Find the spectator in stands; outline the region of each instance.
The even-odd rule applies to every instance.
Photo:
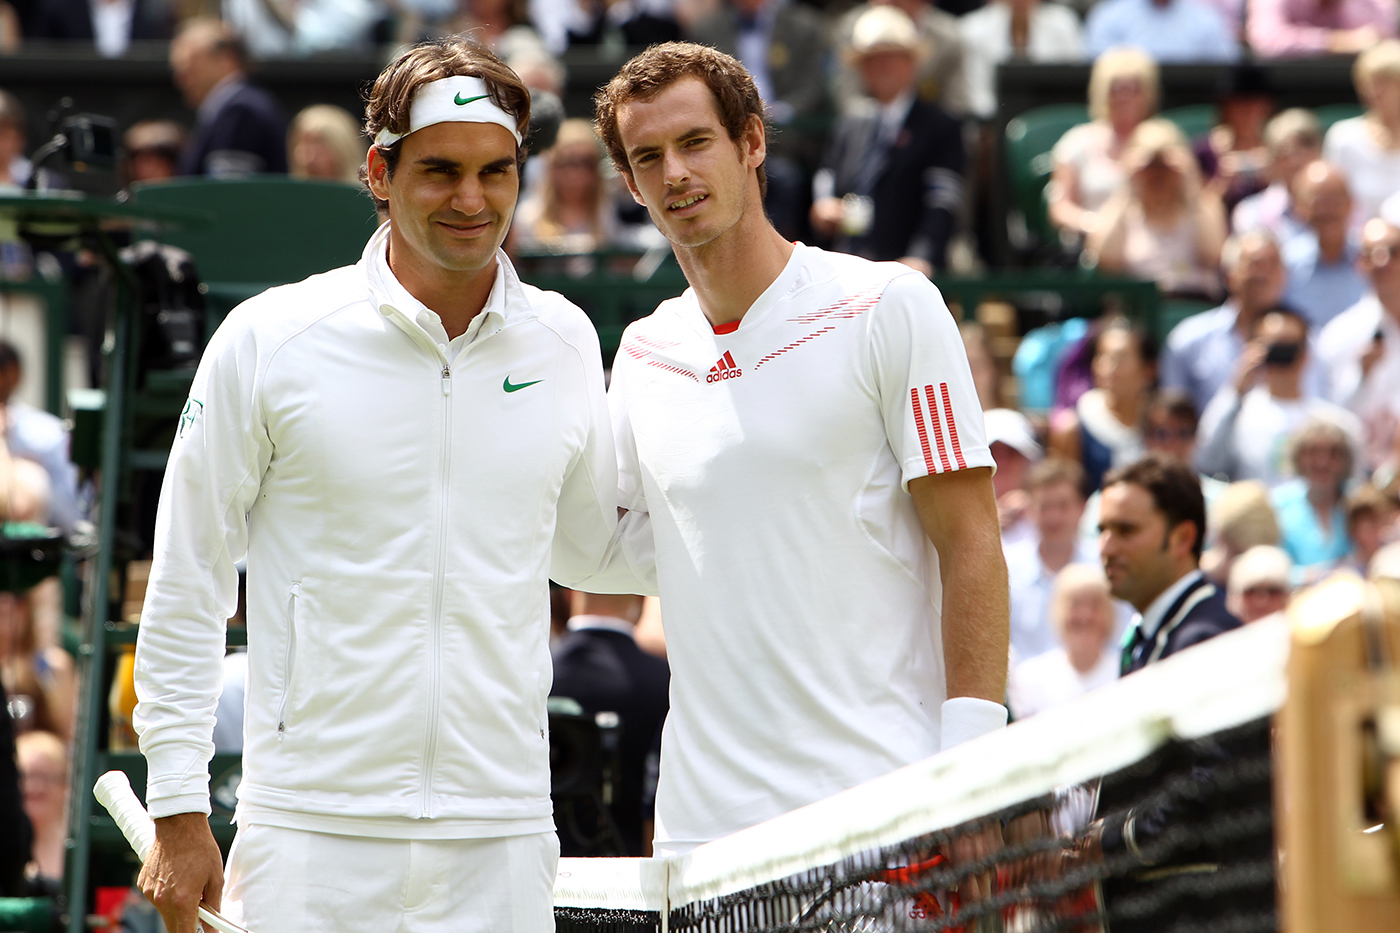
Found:
[[[64,531],[70,531],[84,518],[78,501],[77,472],[69,458],[69,438],[67,429],[59,418],[22,402],[14,396],[24,376],[23,361],[16,347],[7,340],[0,338],[0,424],[3,428],[5,446],[12,457],[32,461],[42,467],[48,478],[47,507],[43,514],[31,517],[41,521],[46,519]]]
[[[989,121],[996,117],[995,71],[998,64],[1009,61],[1041,63],[1071,63],[1085,59],[1084,39],[1079,17],[1069,8],[1058,3],[1038,0],[991,0],[986,5],[963,16],[959,22],[964,50],[966,83],[971,114],[980,120]]]
[[[1353,81],[1359,98],[1367,109],[1363,115],[1338,121],[1329,128],[1324,138],[1323,158],[1339,167],[1346,175],[1354,202],[1353,228],[1357,230],[1368,220],[1377,215],[1384,200],[1400,188],[1400,40],[1387,39],[1359,54],[1353,66]]]
[[[823,135],[812,126],[830,112],[826,78],[828,54],[827,24],[815,9],[795,0],[727,0],[719,10],[697,23],[691,31],[693,40],[716,48],[740,60],[752,76],[767,109],[767,118],[779,132],[769,134],[765,170],[768,182],[764,205],[776,228],[788,239],[804,239],[811,200],[810,181],[822,157]]]
[[[341,107],[322,104],[308,107],[299,112],[293,120],[288,133],[287,145],[290,173],[293,177],[343,181],[352,184],[358,184],[358,173],[365,160],[368,143],[355,117]]]
[[[1119,674],[1120,658],[1113,648],[1114,608],[1107,579],[1096,560],[1069,564],[1054,577],[1049,615],[1060,644],[1046,652],[1013,665],[1008,681],[1009,706],[1013,717],[1019,720],[1064,703],[1116,680]]]
[[[1228,583],[1229,573],[1238,557],[1250,549],[1262,545],[1279,545],[1281,533],[1271,504],[1267,487],[1256,481],[1242,481],[1228,484],[1208,509],[1208,541],[1200,565],[1202,570],[1209,579],[1223,587]]]
[[[1281,533],[1281,545],[1310,582],[1346,558],[1351,549],[1347,528],[1344,495],[1348,479],[1353,473],[1355,456],[1352,441],[1347,431],[1331,421],[1316,419],[1306,423],[1289,438],[1288,457],[1297,478],[1272,490],[1271,500]]]
[[[1213,310],[1196,314],[1180,322],[1168,333],[1161,366],[1162,387],[1186,391],[1201,412],[1228,378],[1260,316],[1278,304],[1287,283],[1278,245],[1270,231],[1259,229],[1229,238],[1221,251],[1228,297],[1223,305]]]
[[[198,19],[185,23],[170,46],[170,60],[176,86],[197,114],[197,121],[181,157],[180,174],[234,177],[258,173],[285,173],[287,169],[286,148],[286,127],[279,105],[270,94],[247,81],[243,43],[228,25],[216,20]]]
[[[1400,228],[1391,220],[1376,218],[1366,223],[1361,236],[1361,270],[1371,282],[1371,290],[1363,299],[1327,324],[1317,339],[1318,353],[1329,374],[1331,399],[1357,414],[1365,427],[1366,449],[1358,451],[1366,470],[1374,470],[1388,464],[1393,468],[1400,436],[1400,260]]]
[[[640,245],[641,237],[625,229],[618,217],[617,207],[604,172],[605,155],[588,120],[568,119],[561,124],[555,143],[544,155],[545,171],[538,186],[522,199],[517,210],[511,233],[512,247],[543,247],[562,253],[587,253],[615,246]]]
[[[1256,55],[1263,58],[1301,57],[1334,54],[1355,54],[1371,47],[1382,39],[1396,36],[1397,6],[1394,0],[1249,0],[1247,30],[1249,42]]]
[[[34,618],[34,594],[32,590],[26,593],[0,592],[0,675],[10,699],[10,707],[18,733],[37,730],[55,733],[66,742],[72,739],[76,701],[76,674],[72,657],[61,647],[40,644]]]
[[[1084,25],[1090,54],[1096,56],[1111,48],[1125,46],[1140,48],[1160,62],[1234,62],[1239,56],[1238,34],[1215,7],[1203,0],[1100,0],[1089,12]]]
[[[53,733],[33,730],[17,737],[16,752],[25,812],[33,828],[32,864],[39,891],[56,889],[63,876],[67,834],[66,809],[68,801],[68,755],[63,741]]]
[[[1073,408],[1057,412],[1051,423],[1050,452],[1082,465],[1086,476],[1085,493],[1099,489],[1108,470],[1136,461],[1144,452],[1140,424],[1156,379],[1156,346],[1151,336],[1122,317],[1110,319],[1095,339],[1092,367],[1095,387],[1081,395]]]
[[[594,595],[575,591],[573,598],[573,613],[568,622],[569,634],[552,649],[554,678],[551,695],[571,698],[579,703],[588,715],[613,711],[621,718],[618,754],[621,773],[610,809],[629,856],[650,856],[652,812],[643,809],[648,754],[668,711],[669,669],[666,660],[644,652],[635,642],[634,631],[641,617],[643,598],[639,596]]]
[[[629,47],[645,46],[662,42],[679,40],[683,34],[668,2],[619,2],[615,0],[578,0],[573,3],[568,28],[568,43],[570,47],[606,44],[616,40]]]
[[[1001,377],[985,329],[976,321],[962,321],[959,326],[980,403],[984,411],[1003,407],[1002,403],[1000,381]]]
[[[173,23],[170,6],[160,0],[38,0],[32,23],[25,37],[87,44],[105,58],[118,58],[125,55],[132,41],[166,41],[171,37]]]
[[[368,50],[374,25],[381,17],[381,6],[374,0],[223,0],[222,14],[232,31],[239,36],[249,52],[256,58],[299,56],[337,50]]]
[[[1244,198],[1263,190],[1268,159],[1264,133],[1275,106],[1273,92],[1266,73],[1254,65],[1238,65],[1223,72],[1217,103],[1219,122],[1203,137],[1192,142],[1207,187],[1223,201],[1228,215]]]
[[[1400,539],[1400,500],[1394,494],[1383,491],[1367,482],[1358,487],[1347,496],[1345,504],[1346,527],[1352,550],[1346,561],[1347,566],[1364,576],[1377,552],[1388,543]]]
[[[9,696],[4,684],[0,681],[0,897],[19,897],[28,894],[24,874],[32,855],[32,828],[24,811],[15,751],[15,729],[9,710]]]
[[[1053,174],[1047,189],[1048,216],[1066,242],[1077,244],[1100,224],[1100,211],[1126,179],[1120,161],[1129,139],[1140,123],[1156,112],[1160,96],[1159,70],[1153,60],[1137,49],[1115,49],[1097,57],[1092,69],[1088,91],[1090,122],[1068,130],[1052,150]]]
[[[1249,341],[1242,350],[1231,381],[1221,388],[1203,411],[1198,437],[1197,467],[1206,474],[1229,477],[1232,481],[1257,480],[1272,488],[1286,481],[1290,474],[1287,451],[1290,437],[1309,420],[1326,419],[1343,428],[1358,446],[1363,437],[1360,421],[1346,409],[1305,391],[1302,376],[1309,354],[1307,321],[1295,312],[1277,307],[1259,318]]]
[[[1227,608],[1246,624],[1254,622],[1285,609],[1292,591],[1291,576],[1294,562],[1283,549],[1269,545],[1261,545],[1249,549],[1236,560],[1230,570],[1226,600]]]
[[[916,82],[920,99],[938,104],[954,117],[966,116],[971,107],[965,64],[965,50],[957,18],[926,0],[869,0],[855,6],[840,17],[832,29],[833,45],[839,60],[834,79],[835,93],[838,109],[843,113],[859,107],[867,95],[859,70],[851,64],[850,55],[855,24],[869,9],[881,5],[890,5],[904,12],[915,24],[926,53],[921,58]]]
[[[1239,620],[1226,609],[1224,596],[1202,574],[1199,567],[1206,527],[1206,513],[1200,485],[1192,468],[1175,459],[1153,454],[1106,476],[1101,511],[1100,553],[1112,594],[1134,606],[1140,613],[1124,645],[1122,674],[1129,674],[1239,625]]]
[[[897,260],[930,275],[946,268],[948,243],[955,231],[963,197],[964,148],[960,124],[937,105],[918,99],[914,83],[922,44],[912,21],[894,5],[872,7],[857,21],[851,45],[867,89],[877,105],[871,112],[849,113],[839,118],[813,184],[812,225],[819,236],[830,239],[834,249],[881,261]]]
[[[1319,160],[1305,167],[1294,182],[1296,212],[1307,228],[1282,245],[1282,256],[1288,280],[1284,303],[1304,315],[1311,329],[1316,332],[1338,315],[1361,299],[1368,290],[1368,284],[1358,267],[1360,246],[1350,232],[1352,202],[1345,175],[1335,166]]]
[[[1121,161],[1127,181],[1102,208],[1095,229],[1087,236],[1084,248],[1102,270],[1155,280],[1162,291],[1169,294],[1216,297],[1220,290],[1218,270],[1221,248],[1227,234],[1224,208],[1217,193],[1203,185],[1199,167],[1179,129],[1168,120],[1154,118],[1137,126]]]
[[[1273,231],[1280,242],[1286,242],[1303,229],[1303,223],[1294,213],[1291,186],[1298,171],[1321,155],[1322,134],[1319,121],[1312,111],[1300,108],[1290,108],[1273,117],[1265,127],[1264,140],[1268,156],[1266,175],[1268,186],[1263,191],[1245,198],[1233,209],[1230,228],[1236,233],[1244,233],[1262,227]]]
[[[1045,455],[1031,424],[1021,412],[1005,408],[984,411],[983,415],[988,445],[997,468],[993,478],[994,493],[996,497],[1003,545],[1008,546],[1012,543],[1036,534],[1028,513],[1030,500],[1025,486],[1029,470]]]
[[[1011,648],[1013,664],[1039,655],[1060,645],[1051,618],[1051,597],[1057,574],[1071,563],[1097,564],[1097,552],[1079,539],[1078,530],[1085,506],[1083,469],[1075,462],[1052,456],[1031,467],[1026,484],[1029,503],[1028,513],[1034,533],[1006,545],[1004,551],[1009,575]]]
[[[138,182],[159,181],[177,176],[180,155],[185,143],[186,135],[184,128],[170,120],[145,120],[132,125],[124,134],[121,175],[123,187]]]
[[[490,49],[504,60],[523,52],[544,49],[543,41],[530,19],[527,7],[522,0],[455,0],[453,11],[437,30],[444,35],[470,35],[474,40]]]
[[[32,164],[25,156],[27,141],[26,116],[24,109],[16,97],[7,91],[0,90],[0,191],[12,191],[24,188],[33,172]]]

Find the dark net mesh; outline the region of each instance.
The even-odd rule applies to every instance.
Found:
[[[836,862],[709,899],[670,904],[667,930],[701,933],[768,931],[1020,933],[1246,933],[1277,930],[1269,719],[1261,719],[1196,740],[1167,742],[1137,763],[1087,783],[1059,788],[977,820],[873,850],[855,852]],[[558,908],[555,913],[558,931],[661,931],[661,912]]]

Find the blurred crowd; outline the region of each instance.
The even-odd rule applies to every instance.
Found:
[[[1100,553],[1099,494],[1105,475],[1155,452],[1190,464],[1200,476],[1209,511],[1201,568],[1245,623],[1282,610],[1293,590],[1336,572],[1400,576],[1400,7],[1395,0],[976,0],[811,3],[786,0],[224,0],[10,0],[0,3],[0,50],[60,40],[118,58],[145,40],[168,41],[173,81],[193,114],[190,124],[151,119],[123,128],[122,184],[277,172],[356,185],[367,147],[358,115],[324,103],[287,115],[253,77],[256,59],[371,50],[466,31],[497,51],[530,85],[540,116],[508,248],[520,254],[663,250],[666,246],[606,159],[585,113],[565,112],[565,52],[587,46],[617,57],[624,48],[682,37],[717,46],[742,60],[755,77],[771,121],[766,208],[785,236],[925,271],[987,274],[987,191],[1006,182],[995,165],[996,68],[1001,62],[1094,63],[1086,91],[1089,121],[1068,129],[1048,153],[1044,207],[1057,239],[1041,259],[1145,279],[1195,312],[1160,330],[1115,310],[1056,321],[989,306],[956,309],[986,417],[1012,595],[1009,708],[1021,719],[1115,679],[1134,610],[1114,595]],[[621,737],[625,771],[613,834],[639,855],[665,697],[664,639],[654,603],[559,595],[557,680],[584,715],[632,709],[635,725]],[[0,596],[0,671],[16,731],[25,808],[35,832],[29,874],[41,889],[61,876],[67,745],[73,734],[74,662],[61,645],[56,586]],[[5,517],[70,527],[82,517],[60,427],[8,399],[21,373],[18,354],[0,344],[0,469]],[[1258,60],[1353,55],[1358,114],[1336,120],[1299,108],[1281,110]],[[1159,63],[1227,62],[1214,125],[1193,137],[1162,114]],[[0,190],[48,185],[34,165],[20,101],[0,90]],[[218,750],[238,752],[236,728]]]

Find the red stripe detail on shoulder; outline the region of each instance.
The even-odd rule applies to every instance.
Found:
[[[726,335],[734,333],[739,328],[741,321],[735,321],[717,325],[712,325],[713,332],[717,335]]]
[[[959,469],[966,469],[966,464],[961,450],[947,383],[940,383],[944,411],[949,431],[952,449]]]
[[[935,438],[940,460],[944,471],[952,470],[952,465],[947,453],[943,429],[939,418],[937,405],[932,385],[925,385],[924,390],[930,415],[930,420],[934,429]]]
[[[926,468],[930,474],[937,472],[932,456],[923,412],[917,388],[911,388],[911,401],[917,432],[919,437]]]

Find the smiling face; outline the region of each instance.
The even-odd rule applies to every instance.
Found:
[[[756,168],[765,160],[765,142],[761,119],[751,116],[744,138],[734,141],[726,130],[712,93],[699,78],[685,77],[667,86],[649,100],[634,99],[618,106],[617,131],[629,165],[624,177],[635,200],[646,207],[655,224],[676,246],[695,248],[710,244],[745,221],[765,222]]]
[[[493,267],[495,252],[507,233],[519,191],[516,139],[504,128],[495,124],[439,123],[405,136],[396,170],[391,177],[378,149],[370,149],[369,182],[374,195],[388,201],[391,222],[390,263],[399,278],[438,277],[444,273],[471,274]]]

